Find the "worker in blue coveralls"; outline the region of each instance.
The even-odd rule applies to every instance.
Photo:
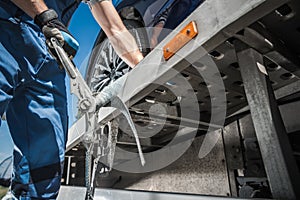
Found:
[[[66,27],[73,13],[79,5],[80,0],[0,0],[0,7],[0,118],[6,111],[6,116],[12,138],[15,144],[14,153],[14,162],[12,180],[10,191],[3,199],[55,199],[59,192],[67,135],[67,109],[65,79],[65,71],[59,68],[54,55],[48,52],[46,42],[52,37],[56,37],[70,57],[74,56],[78,48],[78,44]],[[110,0],[86,0],[96,20],[105,32],[119,56],[132,68],[143,59],[134,39],[126,29]]]

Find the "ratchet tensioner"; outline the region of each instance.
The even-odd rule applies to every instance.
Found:
[[[86,153],[86,177],[87,199],[93,199],[95,172],[107,172],[112,169],[117,138],[118,129],[117,120],[108,123],[108,134],[104,134],[104,127],[98,125],[98,112],[101,106],[105,105],[109,102],[101,102],[101,98],[97,98],[101,93],[97,94],[93,94],[79,71],[75,66],[56,38],[51,38],[48,47],[54,49],[56,58],[61,65],[66,71],[70,79],[70,92],[78,97],[78,107],[79,111],[85,118],[87,126],[83,139],[83,143],[87,150]],[[118,107],[127,119],[135,135],[136,142],[139,152],[139,154],[142,165],[146,163],[141,148],[140,142],[128,110],[124,103],[118,99]],[[100,171],[98,168],[100,159],[106,156],[108,166],[102,165]],[[117,98],[116,96],[111,96],[115,93],[103,94],[107,97],[103,101],[107,101],[108,99]],[[100,129],[100,131],[96,131]]]

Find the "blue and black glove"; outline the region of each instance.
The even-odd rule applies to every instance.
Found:
[[[73,58],[76,54],[78,50],[79,46],[78,42],[76,40],[68,30],[65,25],[58,20],[58,16],[56,12],[52,9],[48,9],[35,17],[34,21],[41,29],[47,41],[48,42],[49,42],[51,38],[55,37],[59,42],[65,51],[69,56],[71,58]],[[52,55],[57,56],[54,54],[56,54],[53,49],[49,48]]]

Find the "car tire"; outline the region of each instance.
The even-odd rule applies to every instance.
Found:
[[[87,71],[86,79],[89,86],[93,92],[100,92],[103,88],[119,78],[129,71],[130,67],[117,55],[109,41],[103,31],[98,35],[98,36],[93,49],[89,63]],[[136,20],[126,20],[128,19],[122,21],[126,27],[134,37],[140,50],[144,56],[150,51],[148,37],[147,33],[142,23]]]

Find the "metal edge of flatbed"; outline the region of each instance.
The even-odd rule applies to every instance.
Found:
[[[231,37],[238,31],[241,30],[269,13],[288,1],[289,0],[231,0],[230,4],[216,0],[206,0],[203,4],[198,7],[194,12],[159,44],[138,66],[129,73],[130,77],[135,77],[135,80],[128,79],[126,80],[126,84],[132,87],[135,85],[143,85],[140,88],[124,94],[122,100],[132,105],[145,96],[154,89],[149,87],[150,84],[159,80],[160,82],[167,81],[171,78],[168,72],[175,67],[180,71],[189,66],[189,62],[184,61],[184,59],[195,61],[204,56],[203,46],[207,52],[212,50]],[[164,62],[159,65],[154,62],[163,57],[163,53],[160,49],[180,30],[191,21],[195,21],[199,29],[199,33],[194,43],[189,43],[181,49],[178,53],[180,57],[171,58],[168,62]],[[67,151],[78,144],[85,131],[85,122],[83,118],[79,118],[69,130],[68,135]],[[100,108],[98,115],[100,124],[104,124],[117,116],[116,109],[112,108]],[[154,77],[146,75],[155,71],[158,74]],[[151,68],[148,67],[149,63],[154,63]],[[120,78],[126,79],[127,78],[128,74]],[[131,91],[127,89],[126,91]]]
[[[104,188],[96,188],[95,191],[94,200],[142,200],[140,199],[147,200],[159,199],[170,200],[207,200],[205,199],[214,200],[231,200],[235,199],[236,200],[241,198],[224,197],[218,196],[211,196],[191,194],[164,193],[160,192],[139,191],[127,190],[120,190]],[[86,188],[82,187],[62,186],[59,193],[57,200],[76,199],[84,199],[86,194]]]

